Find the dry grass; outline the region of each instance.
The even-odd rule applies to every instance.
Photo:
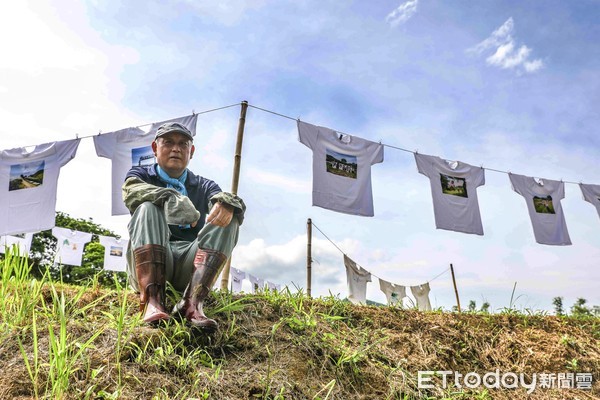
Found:
[[[0,399],[17,399],[42,398],[52,398],[51,359],[49,328],[57,330],[60,322],[48,311],[57,298],[52,289],[70,299],[79,299],[66,307],[68,340],[74,350],[93,338],[74,359],[67,390],[61,396],[67,399],[168,399],[406,399],[429,398],[486,399],[591,399],[600,397],[600,321],[537,315],[529,316],[514,312],[493,315],[428,312],[369,306],[356,306],[334,299],[309,300],[294,294],[230,295],[213,293],[206,308],[220,324],[220,330],[212,336],[198,334],[175,322],[157,329],[141,325],[137,316],[137,297],[132,293],[89,288],[78,298],[81,288],[44,283],[36,307],[36,329],[32,320],[16,325],[5,319],[0,322]],[[498,369],[502,372],[533,373],[592,372],[594,384],[592,390],[536,389],[528,398],[524,389],[461,390],[453,387],[444,390],[439,386],[426,390],[417,388],[417,372],[421,370],[449,370],[484,373]],[[37,357],[39,364],[37,376],[32,380],[18,343],[23,347],[31,366]],[[37,356],[32,349],[37,335]],[[117,322],[122,309],[125,322]],[[96,302],[84,312],[77,311]]]

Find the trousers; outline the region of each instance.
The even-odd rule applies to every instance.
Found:
[[[183,241],[171,241],[169,228],[162,208],[149,202],[143,202],[134,212],[128,226],[130,240],[127,251],[127,272],[130,286],[139,293],[139,286],[135,266],[133,250],[144,245],[151,244],[164,246],[167,254],[166,261],[166,279],[177,291],[183,291],[191,279],[194,266],[193,262],[197,249],[203,249],[216,250],[224,254],[229,258],[237,242],[239,233],[239,223],[235,216],[227,227],[221,227],[207,223],[199,232],[197,237],[193,242]]]

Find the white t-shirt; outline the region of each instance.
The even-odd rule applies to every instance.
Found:
[[[565,195],[563,182],[544,179],[537,180],[532,177],[524,176],[510,173],[509,177],[514,191],[523,196],[526,202],[535,237],[537,243],[551,245],[571,245],[571,241],[569,235],[560,201]]]
[[[280,291],[281,287],[281,285],[280,284],[276,284],[272,282],[268,281],[267,280],[266,284],[269,290],[272,291]]]
[[[371,173],[371,165],[382,163],[384,156],[384,148],[382,144],[373,142],[354,136],[342,134],[328,128],[312,125],[304,122],[298,121],[299,140],[313,151],[313,182],[312,205],[344,213],[365,216],[374,216],[374,211],[372,194]]]
[[[0,235],[7,235],[46,230],[55,226],[55,212],[57,193],[57,186],[60,168],[66,164],[75,157],[80,139],[41,144],[36,146],[30,151],[26,148],[17,148],[0,151]]]
[[[483,230],[478,203],[476,188],[485,184],[484,168],[477,167],[461,162],[444,160],[436,156],[425,155],[416,153],[415,158],[418,172],[428,177],[430,181],[434,210],[436,228],[472,234],[483,235]]]
[[[347,280],[349,291],[348,300],[355,304],[366,304],[366,288],[367,282],[371,282],[371,274],[367,271],[359,266],[352,260],[344,254],[344,264],[346,268]]]
[[[418,309],[422,311],[430,311],[431,307],[429,298],[429,294],[430,290],[429,283],[424,284],[410,287],[413,295],[415,297]]]
[[[55,265],[62,264],[81,266],[82,257],[85,244],[91,241],[92,237],[92,233],[86,233],[59,227],[54,227],[52,230],[52,234],[57,240],[57,249],[54,262]]]
[[[98,235],[100,244],[105,247],[104,260],[104,264],[103,266],[105,270],[110,270],[120,272],[126,272],[126,252],[128,240],[124,239],[118,239],[114,237],[104,236]]]
[[[255,277],[254,275],[248,273],[247,276],[248,280],[251,282],[252,286],[252,293],[256,293],[259,290],[264,288],[264,283],[265,283],[264,279]]]
[[[246,272],[233,267],[230,267],[231,284],[233,293],[238,293],[242,291],[242,285],[243,281],[246,277]]]
[[[99,135],[93,137],[96,152],[99,157],[111,158],[112,164],[112,215],[124,215],[129,213],[122,199],[122,187],[127,173],[133,166],[152,165],[155,163],[155,157],[151,147],[156,131],[161,124],[168,122],[178,122],[185,126],[195,135],[197,118],[196,114],[192,115],[152,124],[148,132],[138,128],[128,128],[117,131]]]
[[[398,304],[402,305],[402,300],[406,295],[406,290],[405,286],[397,285],[381,279],[379,278],[380,288],[385,295],[387,299],[388,305],[394,305]]]
[[[581,190],[585,201],[589,202],[595,207],[600,217],[600,185],[582,184],[579,185]]]
[[[6,254],[7,249],[12,249],[13,245],[18,247],[18,255],[22,257],[27,256],[30,250],[33,236],[33,233],[24,233],[26,234],[12,235],[0,236],[0,253]]]

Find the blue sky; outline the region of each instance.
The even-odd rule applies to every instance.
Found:
[[[599,85],[600,4],[596,1],[390,1],[368,2],[310,1],[285,2],[236,0],[227,2],[129,2],[117,6],[98,1],[54,1],[6,3],[0,6],[0,49],[0,109],[2,148],[18,147],[121,129],[249,100],[250,104],[370,140],[484,167],[542,178],[600,184]],[[435,229],[428,179],[418,173],[411,153],[385,147],[385,161],[372,167],[375,218],[351,216],[311,207],[311,151],[298,142],[295,122],[250,107],[247,118],[239,192],[250,207],[233,260],[236,267],[277,283],[305,286],[306,219],[310,217],[350,257],[377,276],[397,284],[419,285],[454,264],[462,303],[489,301],[494,309],[508,307],[514,282],[517,307],[551,310],[554,296],[564,296],[567,306],[580,296],[600,305],[600,219],[592,205],[583,201],[579,187],[567,182],[563,207],[573,246],[547,246],[536,244],[523,198],[511,190],[507,174],[486,170],[486,185],[477,189],[485,235],[480,237]],[[96,157],[91,139],[83,139],[76,158],[61,170],[57,208],[79,218],[90,218],[124,235],[128,217],[110,217],[110,161]],[[193,171],[216,180],[226,191],[230,186],[239,108],[235,107],[199,116]],[[342,254],[317,231],[313,235],[313,294],[346,293]],[[432,305],[449,309],[455,302],[449,273],[431,281]],[[385,300],[374,277],[366,296],[377,301]]]

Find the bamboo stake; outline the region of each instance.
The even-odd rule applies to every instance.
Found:
[[[450,267],[453,284],[456,297],[458,311],[461,312],[461,309],[459,297],[458,293],[457,288],[454,271],[453,266],[454,265],[450,264]]]
[[[241,158],[243,139],[248,102],[244,100],[241,103],[241,110],[239,119],[235,152],[234,159],[234,165],[231,192],[237,195],[241,163]],[[231,262],[231,257],[229,257],[223,269],[221,281],[221,290],[227,290],[229,281],[229,277]]]
[[[311,251],[312,245],[312,222],[310,218],[307,221],[307,294],[310,299],[311,295],[311,280],[312,258]]]

